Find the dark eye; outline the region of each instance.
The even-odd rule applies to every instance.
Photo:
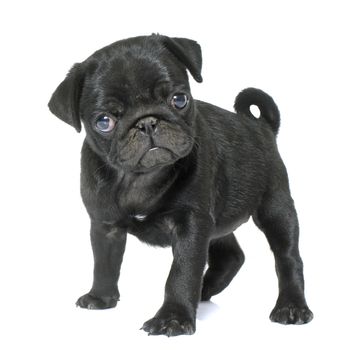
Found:
[[[105,114],[103,114],[99,116],[96,121],[96,128],[100,131],[106,133],[107,133],[113,130],[115,126],[116,123],[114,119]]]
[[[188,99],[187,95],[183,94],[175,94],[172,98],[171,103],[174,108],[178,109],[182,109],[186,107],[188,103]]]

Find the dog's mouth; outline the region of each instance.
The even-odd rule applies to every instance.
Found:
[[[171,163],[178,158],[172,151],[166,148],[162,147],[154,146],[147,150],[143,155],[139,161],[139,165],[144,168],[151,169],[161,165],[163,166],[167,164]]]
[[[130,158],[125,159],[125,158],[120,159],[119,157],[114,159],[111,163],[115,163],[127,170],[134,172],[147,172],[152,171],[157,169],[174,163],[181,158],[182,158],[189,154],[192,148],[192,144],[187,144],[186,148],[181,149],[181,153],[179,150],[172,150],[168,147],[151,145],[153,146],[144,147],[140,146],[140,152],[136,155]]]

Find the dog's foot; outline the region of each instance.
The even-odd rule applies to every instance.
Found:
[[[298,307],[294,305],[282,306],[277,306],[271,311],[270,318],[271,321],[283,324],[294,324],[299,325],[304,324],[310,322],[313,318],[313,314],[310,310],[306,305],[302,307]]]
[[[220,293],[227,285],[228,284],[223,277],[219,273],[214,270],[209,268],[204,276],[201,297],[201,301],[209,301],[211,298],[213,296]]]
[[[205,289],[203,288],[201,297],[201,301],[206,302],[204,301],[209,301],[211,299],[212,295],[212,294],[209,289]]]
[[[142,329],[150,335],[165,335],[169,337],[171,336],[186,335],[192,335],[195,331],[195,325],[189,320],[180,320],[175,317],[174,318],[168,319],[157,318],[153,318],[144,323]]]
[[[76,306],[79,307],[89,309],[105,309],[112,308],[116,306],[119,299],[117,296],[113,297],[97,297],[89,293],[87,293],[79,298],[76,303]]]
[[[165,335],[169,337],[171,336],[186,335],[192,335],[195,331],[195,321],[188,318],[179,313],[172,312],[167,315],[165,313],[161,313],[157,312],[159,313],[153,318],[144,323],[142,329],[150,335]]]
[[[219,293],[220,293],[223,288],[221,288],[212,284],[206,280],[204,280],[201,296],[201,301],[209,301],[211,298],[213,296]]]
[[[233,278],[224,278],[221,276],[210,273],[209,269],[205,276],[204,275],[201,297],[201,301],[208,301],[210,300],[212,296],[214,296],[218,294],[225,289],[231,280]]]

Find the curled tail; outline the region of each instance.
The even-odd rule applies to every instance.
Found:
[[[280,123],[280,114],[277,106],[273,99],[267,94],[261,90],[254,88],[247,88],[239,93],[236,98],[234,106],[237,113],[241,113],[249,116],[254,117],[250,110],[250,106],[255,105],[259,108],[260,112],[260,118],[264,119],[268,123],[275,135],[277,135],[279,129]]]

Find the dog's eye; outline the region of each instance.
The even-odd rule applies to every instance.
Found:
[[[172,98],[171,103],[174,108],[178,109],[182,109],[186,107],[188,103],[188,99],[187,95],[183,94],[175,94]]]
[[[105,114],[103,114],[99,116],[96,121],[96,128],[100,131],[106,133],[112,131],[114,128],[116,123],[114,119]]]

